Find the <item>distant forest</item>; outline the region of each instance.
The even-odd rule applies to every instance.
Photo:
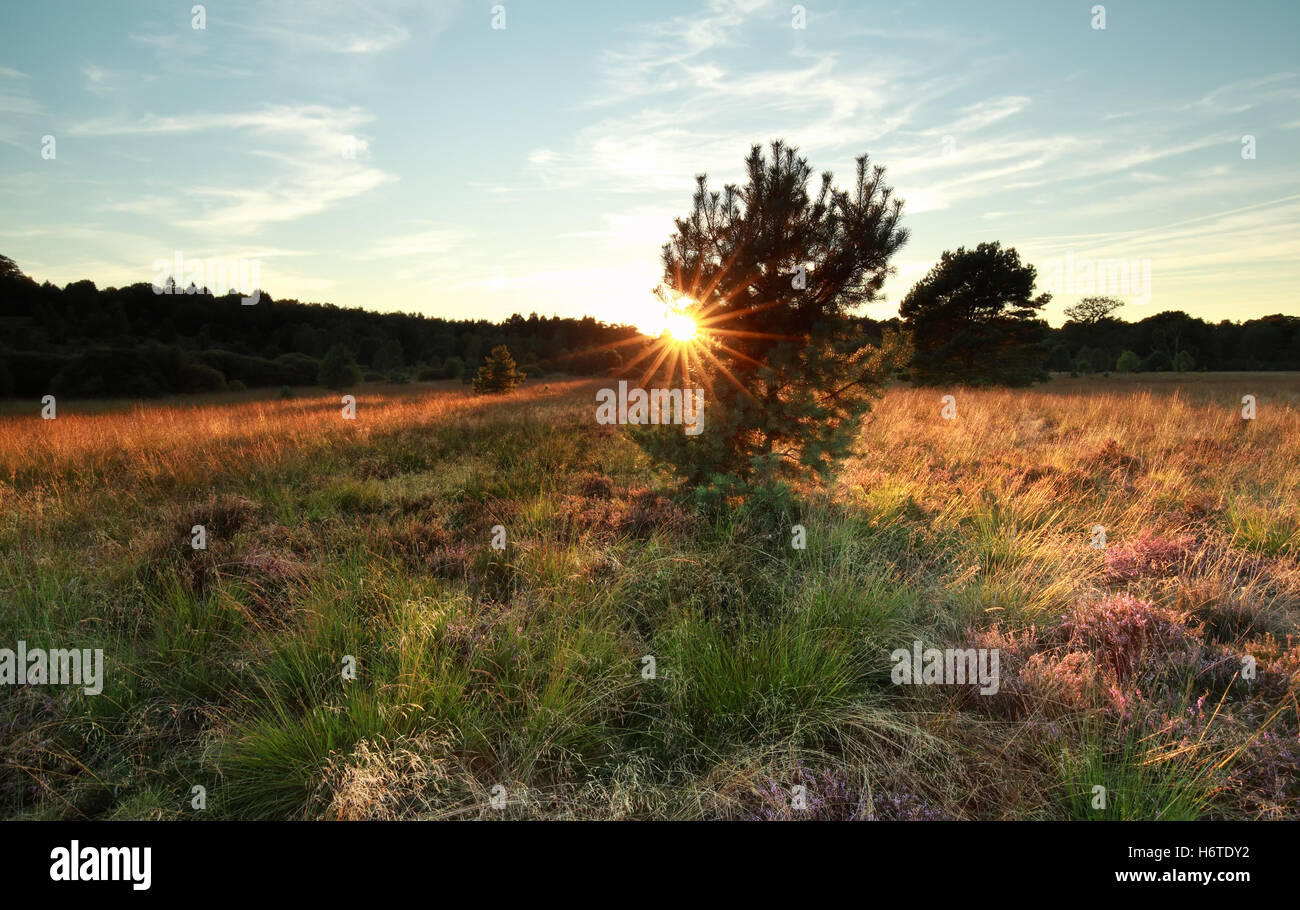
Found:
[[[52,393],[76,397],[147,396],[252,387],[316,385],[321,357],[337,343],[351,349],[367,380],[401,381],[469,378],[494,346],[506,344],[524,373],[537,377],[553,373],[592,375],[616,372],[639,349],[642,336],[635,327],[604,324],[590,317],[582,319],[515,315],[500,324],[482,320],[452,320],[275,299],[263,291],[255,305],[243,305],[237,292],[219,297],[206,292],[158,294],[148,281],[121,288],[99,289],[87,279],[60,288],[48,282],[39,285],[12,268],[0,277],[0,396],[31,396]],[[630,339],[636,343],[612,349],[607,346]]]
[[[1162,311],[1132,323],[1111,317],[1092,323],[1068,321],[1062,327],[1050,330],[1046,366],[1049,371],[1096,372],[1123,371],[1126,351],[1137,357],[1132,371],[1145,372],[1174,370],[1241,371],[1300,371],[1300,317],[1277,314],[1237,323],[1226,319],[1214,324],[1179,311]]]
[[[193,287],[192,293],[158,294],[148,281],[121,288],[98,289],[91,280],[78,281],[61,288],[29,279],[7,258],[0,255],[0,396],[147,396],[252,387],[315,385],[323,354],[338,343],[351,349],[367,380],[399,381],[469,378],[494,346],[506,344],[525,374],[615,375],[651,341],[631,326],[607,324],[593,319],[513,315],[503,322],[455,320],[274,299],[263,290],[256,305],[242,306],[238,294],[215,296]],[[1226,320],[1216,324],[1168,310],[1131,323],[1112,317],[1089,323],[1073,322],[1047,331],[1042,353],[1047,370],[1088,373],[1119,369],[1278,370],[1300,370],[1300,317],[1277,315],[1236,323]],[[862,318],[863,333],[878,338],[883,327],[900,325],[897,319],[880,322]]]

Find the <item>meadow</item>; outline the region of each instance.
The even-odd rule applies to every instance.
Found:
[[[807,490],[796,512],[757,502],[701,514],[619,427],[595,423],[595,391],[610,381],[537,380],[506,396],[475,396],[458,384],[368,385],[357,390],[356,420],[343,420],[338,394],[302,389],[286,400],[250,393],[144,403],[60,403],[55,421],[11,404],[0,417],[0,646],[103,648],[104,693],[92,697],[73,687],[0,686],[0,814],[7,818],[1147,819],[1300,817],[1300,374],[1260,373],[1059,378],[1030,390],[954,390],[955,418],[941,418],[940,390],[891,387],[866,419],[855,455],[830,488]],[[995,696],[968,686],[893,685],[890,652],[913,645],[998,648],[1003,679]],[[1242,420],[1241,397],[1256,397],[1256,419]],[[206,528],[206,550],[191,547],[193,526]],[[806,548],[792,546],[794,525],[804,527]]]

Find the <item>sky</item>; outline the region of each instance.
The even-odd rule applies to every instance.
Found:
[[[102,287],[155,280],[162,262],[241,263],[272,296],[456,318],[502,319],[515,312],[594,317],[655,328],[661,247],[689,208],[697,173],[715,185],[740,181],[749,147],[781,137],[846,186],[858,154],[886,167],[912,235],[870,316],[885,319],[945,250],[995,240],[1016,247],[1054,297],[1043,313],[1059,325],[1064,307],[1091,293],[1121,297],[1128,320],[1175,308],[1214,321],[1300,311],[1300,3],[1044,0],[987,2],[609,2],[338,0],[192,3],[46,0],[6,6],[0,37],[0,250],[34,278],[61,284],[89,277]]]

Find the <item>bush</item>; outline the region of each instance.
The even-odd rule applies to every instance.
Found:
[[[244,384],[237,379],[228,384],[222,373],[214,368],[202,364],[192,363],[186,363],[184,371],[184,382],[182,388],[173,388],[172,391],[180,391],[192,393],[201,392],[216,392],[234,389],[236,382],[242,388]]]
[[[108,397],[112,396],[153,397],[166,392],[155,366],[137,349],[96,347],[83,352],[73,358],[52,381],[51,389],[56,395],[76,397]]]
[[[40,392],[53,391],[58,394],[80,397],[147,397],[172,393],[195,393],[223,391],[227,388],[226,377],[220,370],[206,363],[191,360],[177,347],[150,342],[133,348],[109,347],[92,347],[67,360],[59,371]]]
[[[238,380],[243,382],[249,387],[262,387],[279,385],[286,381],[284,374],[284,367],[278,362],[263,358],[217,349],[199,351],[194,357],[197,362],[217,370],[223,374],[227,380]]]
[[[286,384],[295,385],[310,385],[317,381],[320,367],[320,361],[313,357],[299,353],[289,353],[276,358],[275,362],[281,369],[281,381]]]
[[[242,392],[247,390],[246,384],[240,380],[234,380],[227,384],[228,391],[235,392]]]
[[[450,379],[460,379],[465,371],[464,361],[459,356],[451,356],[446,359],[442,369],[441,378]]]
[[[1117,361],[1116,368],[1118,372],[1125,373],[1132,373],[1141,370],[1141,358],[1134,352],[1130,350],[1125,350],[1120,355]]]
[[[1173,359],[1172,366],[1173,370],[1179,372],[1188,372],[1194,370],[1196,365],[1195,358],[1187,350],[1180,350]]]
[[[337,390],[347,388],[361,382],[362,376],[352,351],[344,345],[335,343],[321,360],[317,378],[319,384],[328,388]]]
[[[1174,367],[1168,354],[1161,350],[1153,351],[1153,352],[1143,359],[1141,367],[1141,372],[1164,371],[1169,371]]]

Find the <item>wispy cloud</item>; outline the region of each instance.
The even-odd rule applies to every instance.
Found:
[[[1014,116],[1027,108],[1031,102],[1030,98],[1023,96],[1007,96],[980,101],[961,109],[959,118],[945,125],[923,131],[925,135],[931,136],[945,134],[952,135],[967,134],[979,131]]]
[[[228,28],[253,39],[273,44],[287,53],[298,55],[306,53],[349,55],[373,55],[392,50],[414,39],[429,39],[447,28],[461,4],[458,0],[319,0],[306,9],[294,0],[264,0],[253,4],[238,3],[228,11],[214,8],[217,14],[213,27]]]
[[[175,224],[197,230],[237,232],[255,230],[269,223],[291,221],[326,210],[338,202],[359,196],[397,178],[365,162],[368,143],[355,134],[373,118],[358,108],[339,109],[318,105],[270,107],[250,112],[96,119],[71,126],[71,135],[99,137],[143,136],[166,137],[213,131],[246,133],[251,139],[235,147],[263,162],[257,171],[271,174],[251,186],[244,182],[244,168],[226,184],[215,181],[219,174],[205,173],[202,180],[191,179],[171,188],[172,197],[180,196],[185,204],[157,206],[154,199],[135,197],[110,204],[115,210],[171,217]]]
[[[42,108],[32,96],[29,75],[13,68],[0,66],[0,142],[33,151],[37,148],[28,135],[27,128],[19,123],[19,119],[33,117],[42,113]]]
[[[81,69],[85,79],[85,86],[86,90],[96,94],[105,94],[111,91],[110,74],[102,68],[93,64],[89,64]]]
[[[1264,105],[1280,102],[1294,102],[1300,99],[1300,85],[1296,85],[1296,73],[1287,72],[1274,74],[1265,77],[1239,80],[1221,87],[1193,101],[1181,106],[1178,110],[1185,111],[1198,110],[1215,114],[1239,114]]]

